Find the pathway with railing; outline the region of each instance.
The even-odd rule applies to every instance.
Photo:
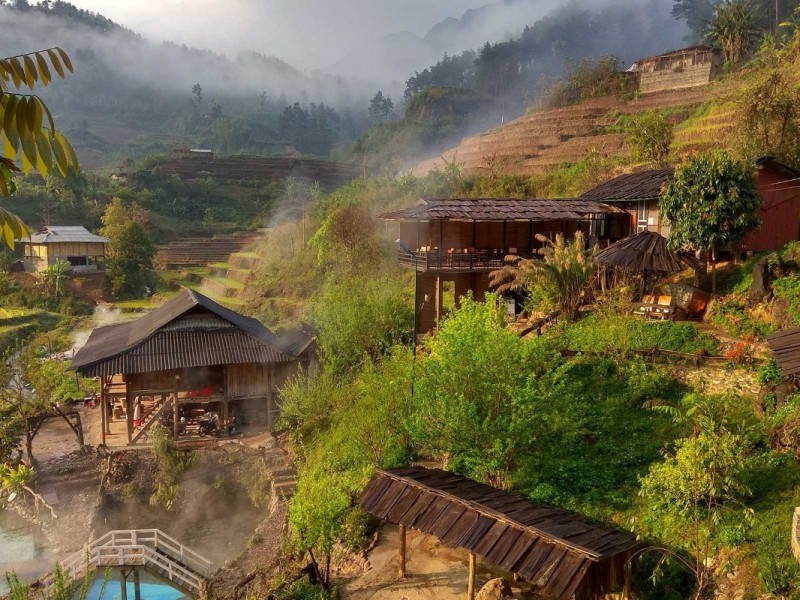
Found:
[[[143,529],[141,530],[117,530],[111,531],[90,543],[81,550],[59,563],[62,571],[67,578],[73,581],[81,579],[94,569],[117,567],[122,569],[141,567],[163,578],[182,590],[196,597],[201,595],[214,569],[211,561],[157,529]],[[51,590],[54,584],[54,578],[52,574],[41,582],[46,592]]]

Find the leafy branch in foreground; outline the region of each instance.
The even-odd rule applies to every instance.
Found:
[[[22,171],[27,174],[34,170],[45,176],[55,168],[65,177],[70,169],[78,170],[78,160],[73,148],[65,136],[57,130],[51,113],[46,104],[37,95],[17,92],[24,87],[33,90],[38,82],[47,87],[53,79],[52,67],[58,77],[65,78],[66,71],[73,72],[73,67],[68,55],[63,49],[56,47],[44,50],[0,59],[0,145],[0,195],[9,197],[15,190],[12,174]],[[0,234],[8,246],[13,248],[14,240],[29,235],[28,229],[16,215],[0,208]],[[17,160],[23,165],[21,169],[17,165]]]

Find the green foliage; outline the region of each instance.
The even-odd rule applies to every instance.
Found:
[[[495,485],[506,486],[520,459],[534,450],[540,418],[525,391],[528,378],[543,371],[554,362],[553,354],[545,344],[527,344],[505,327],[503,307],[499,298],[492,295],[485,304],[464,298],[459,312],[444,320],[436,337],[426,339],[424,351],[428,358],[419,364],[414,413],[415,439],[429,452],[446,457],[454,470]]]
[[[673,137],[673,127],[664,113],[653,110],[649,110],[644,112],[633,115],[626,130],[628,144],[632,149],[634,158],[641,161],[645,161],[657,166],[662,166],[667,164],[669,160],[670,149]]]
[[[785,70],[779,67],[759,70],[753,73],[748,82],[741,90],[737,102],[738,107],[734,121],[735,146],[739,154],[747,158],[763,155],[772,155],[793,165],[800,157],[800,88]]]
[[[552,330],[551,336],[555,343],[566,349],[590,353],[607,354],[627,353],[633,351],[666,350],[691,354],[717,355],[720,350],[719,342],[712,336],[702,332],[691,323],[671,322],[650,322],[635,318],[629,315],[604,317],[591,315],[567,327],[563,326]]]
[[[56,130],[49,108],[38,96],[9,91],[13,88],[18,90],[24,86],[32,90],[38,81],[47,87],[53,78],[47,60],[60,78],[65,77],[65,70],[73,71],[70,59],[66,52],[57,46],[42,51],[4,58],[0,58],[0,138],[4,143],[4,149],[0,156],[0,196],[6,197],[14,193],[17,188],[11,174],[20,171],[15,162],[19,159],[26,174],[36,169],[45,177],[54,166],[66,177],[69,168],[78,169],[77,157],[70,143],[62,133]],[[7,246],[14,249],[14,240],[27,236],[29,232],[22,219],[0,206],[0,235]]]
[[[148,273],[153,267],[153,262],[156,252],[156,247],[143,227],[135,221],[130,221],[121,231],[119,237],[111,242],[110,247],[112,251],[107,262],[107,269],[113,293],[119,297],[134,297],[139,296],[144,292],[148,279]]]
[[[64,259],[58,258],[55,262],[49,265],[40,275],[42,282],[47,293],[58,298],[64,294],[64,285],[67,278],[67,274],[72,267],[70,263]]]
[[[523,289],[530,293],[532,309],[548,311],[558,310],[562,316],[571,321],[576,320],[591,280],[596,271],[596,260],[597,248],[587,249],[584,236],[581,231],[576,231],[573,242],[567,242],[563,235],[557,233],[555,243],[540,234],[535,237],[545,245],[538,252],[543,255],[544,260],[516,260],[502,269],[491,273],[489,283],[501,293],[511,289]]]
[[[795,325],[800,325],[800,275],[794,274],[789,276],[777,279],[772,283],[772,287],[775,297],[785,301],[790,322]]]
[[[356,376],[349,388],[341,387],[332,399],[322,391],[332,389],[326,384],[318,385],[314,383],[295,384],[288,397],[289,413],[283,422],[290,427],[293,438],[303,441],[298,487],[291,501],[289,518],[294,546],[303,551],[313,548],[318,558],[322,555],[328,556],[337,541],[343,541],[350,547],[357,547],[363,539],[358,535],[364,533],[363,513],[353,508],[353,499],[360,494],[376,468],[389,468],[403,464],[407,458],[407,425],[410,406],[410,353],[399,348],[388,356],[369,366]],[[309,397],[301,398],[304,389],[309,391]]]
[[[311,584],[307,579],[303,578],[277,590],[269,595],[276,600],[332,600],[337,597],[334,593],[324,590],[317,586]]]
[[[737,241],[760,224],[756,212],[760,205],[760,201],[752,168],[734,160],[723,152],[713,152],[692,157],[685,166],[679,168],[660,201],[660,212],[671,224],[670,244],[675,248],[686,247],[704,250],[712,250]]]
[[[596,59],[584,58],[567,66],[567,75],[562,79],[556,80],[546,92],[544,102],[545,106],[553,108],[566,106],[592,98],[612,95],[625,96],[633,93],[637,85],[635,77],[631,77],[619,68],[619,62],[616,56],[610,55]]]
[[[729,410],[727,398],[691,398],[684,406],[685,416],[693,427],[690,436],[676,441],[674,452],[667,452],[663,461],[652,466],[642,481],[641,495],[645,501],[644,525],[666,542],[689,553],[692,560],[685,565],[694,574],[697,584],[697,597],[701,597],[713,582],[714,563],[712,559],[718,549],[720,534],[723,522],[745,524],[753,518],[753,511],[745,508],[743,501],[752,494],[745,481],[745,472],[753,465],[754,443],[747,428],[738,419],[743,413]]]
[[[163,508],[169,511],[175,510],[179,495],[179,484],[180,476],[190,467],[194,457],[192,452],[178,449],[170,431],[163,426],[157,425],[150,430],[150,435],[153,445],[153,451],[156,461],[156,466],[154,476],[154,492],[149,501],[154,508]]]
[[[754,42],[757,36],[755,25],[756,8],[747,0],[722,0],[714,6],[715,13],[709,25],[706,38],[718,47],[722,48],[726,62],[734,66],[738,65],[749,56]]]
[[[334,372],[342,374],[353,371],[368,361],[374,361],[389,351],[394,345],[409,340],[413,326],[413,307],[409,300],[407,287],[402,279],[385,277],[381,278],[350,278],[340,283],[331,281],[325,285],[320,295],[313,303],[311,311],[311,321],[319,331],[318,339],[321,361]]]
[[[766,385],[772,383],[779,383],[783,377],[780,368],[775,360],[770,360],[758,369],[758,382],[762,385]]]

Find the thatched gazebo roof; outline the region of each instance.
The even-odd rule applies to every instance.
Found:
[[[678,272],[688,267],[699,268],[699,264],[693,257],[673,251],[668,246],[667,239],[655,232],[643,231],[619,241],[600,251],[597,256],[597,263],[642,271]]]

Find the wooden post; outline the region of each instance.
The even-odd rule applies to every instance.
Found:
[[[120,568],[120,573],[121,597],[121,600],[127,600],[127,595],[126,576],[124,568]]]
[[[472,552],[470,552],[469,557],[469,574],[468,585],[467,600],[475,600],[476,569],[476,555]]]
[[[624,575],[623,600],[631,600],[632,586],[632,570],[633,565],[632,562],[633,560],[631,554],[627,552],[626,556],[626,560],[624,566]]]
[[[173,431],[174,439],[178,440],[179,434],[179,409],[177,393],[176,391],[173,395],[173,408],[172,406],[173,414]]]
[[[128,445],[130,445],[132,441],[133,429],[133,409],[130,396],[130,384],[129,379],[127,375],[125,375],[126,403],[126,415],[127,433]]]
[[[438,330],[441,321],[443,310],[443,283],[442,279],[441,274],[437,274],[436,281],[435,302],[436,306],[435,311],[435,315],[436,329]]]
[[[104,378],[101,377],[100,403],[101,415],[101,442],[104,447],[106,444],[106,439],[108,424],[108,408],[106,404],[107,402],[104,391]]]
[[[398,574],[401,579],[405,578],[406,574],[406,529],[405,525],[399,524],[399,567]]]
[[[135,600],[141,600],[140,579],[140,574],[138,568],[134,568],[133,572],[134,580],[134,596]]]

